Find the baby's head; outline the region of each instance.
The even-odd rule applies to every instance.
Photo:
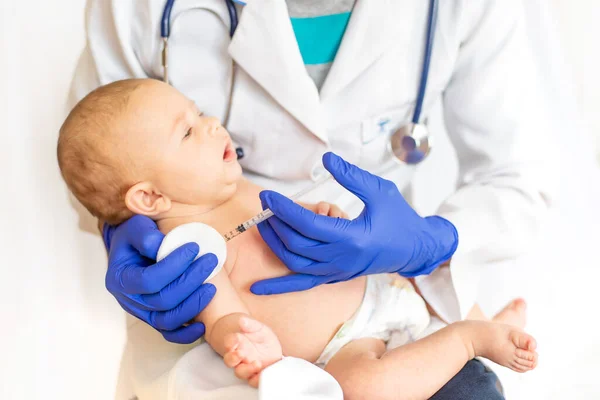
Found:
[[[207,211],[223,203],[235,193],[241,170],[228,133],[216,118],[203,116],[194,103],[170,86],[159,81],[145,79],[118,81],[96,89],[78,103],[70,113],[60,130],[57,153],[60,169],[69,188],[82,204],[95,216],[112,224],[119,224],[134,214],[146,215],[156,219],[193,210]]]

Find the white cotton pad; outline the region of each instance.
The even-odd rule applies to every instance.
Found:
[[[210,253],[215,254],[218,260],[217,266],[206,280],[207,282],[214,277],[222,268],[225,262],[227,253],[225,240],[215,229],[208,225],[198,222],[194,222],[178,226],[166,235],[158,251],[157,257],[157,261],[160,261],[176,249],[185,244],[193,242],[197,243],[200,249],[196,259],[205,254]]]

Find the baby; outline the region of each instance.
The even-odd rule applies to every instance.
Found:
[[[470,315],[471,320],[454,323],[421,339],[430,320],[426,305],[409,282],[397,275],[377,275],[316,287],[308,291],[272,296],[254,296],[249,289],[255,281],[291,274],[285,266],[269,249],[255,228],[227,243],[227,259],[223,268],[211,281],[217,288],[215,298],[197,318],[205,323],[207,341],[239,378],[256,387],[261,371],[286,355],[302,358],[322,367],[341,383],[346,398],[372,398],[376,389],[378,398],[428,398],[443,386],[471,359],[480,355],[519,372],[531,370],[537,365],[536,340],[522,331],[525,321],[525,303],[521,300],[513,301],[491,321],[487,321],[476,306]],[[64,179],[72,192],[93,215],[111,224],[118,224],[136,214],[151,217],[165,235],[181,224],[196,222],[208,224],[223,234],[261,210],[259,195],[261,188],[244,179],[229,134],[217,119],[203,115],[192,102],[172,87],[156,80],[123,80],[98,88],[76,105],[61,128],[58,146],[58,160]],[[324,203],[303,206],[332,218],[347,218],[337,207]]]

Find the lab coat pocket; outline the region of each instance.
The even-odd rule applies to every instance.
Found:
[[[389,145],[391,137],[395,131],[406,124],[410,123],[410,116],[411,104],[407,104],[407,107],[377,114],[362,121],[362,142],[360,162],[362,167],[377,175],[395,182],[401,191],[409,182],[414,172],[414,166],[400,163],[391,152]]]
[[[383,165],[389,163],[392,157],[388,147],[390,139],[395,130],[410,122],[409,107],[404,107],[401,109],[397,109],[386,112],[379,113],[369,118],[363,120],[361,130],[362,131],[361,164],[372,170],[376,171],[381,169]]]

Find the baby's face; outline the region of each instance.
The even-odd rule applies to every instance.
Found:
[[[143,179],[151,181],[161,193],[175,202],[192,205],[210,205],[215,206],[225,201],[235,193],[237,183],[242,173],[229,134],[216,118],[204,116],[196,107],[194,103],[173,88],[159,81],[149,81],[131,95],[127,110],[127,134],[133,136],[132,140],[124,142],[130,155],[136,160],[135,164],[142,169]]]

